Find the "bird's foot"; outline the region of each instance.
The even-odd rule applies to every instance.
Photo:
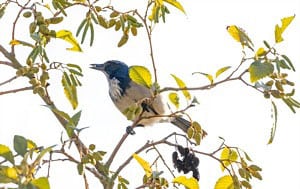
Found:
[[[135,132],[133,127],[132,126],[128,126],[127,128],[126,126],[126,133],[132,135],[136,134],[136,132]],[[139,124],[134,127],[144,127],[144,125],[140,124]]]

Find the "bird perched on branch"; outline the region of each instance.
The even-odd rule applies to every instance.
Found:
[[[114,60],[110,60],[102,64],[91,64],[91,68],[103,72],[105,75],[109,84],[109,94],[113,102],[118,109],[124,114],[132,105],[138,104],[143,110],[139,112],[143,115],[134,117],[131,121],[138,121],[135,119],[139,119],[137,125],[142,126],[147,126],[157,122],[161,121],[163,116],[165,112],[164,105],[160,95],[154,95],[152,90],[142,85],[136,83],[130,78],[129,73],[129,67],[124,63],[120,61]],[[179,116],[174,116],[169,119],[170,122],[185,132],[186,132],[191,125],[191,123],[183,118]],[[141,119],[139,118],[144,117]]]

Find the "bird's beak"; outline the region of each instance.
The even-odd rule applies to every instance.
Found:
[[[105,64],[90,64],[90,68],[93,69],[101,71],[104,71],[105,66],[103,65]]]

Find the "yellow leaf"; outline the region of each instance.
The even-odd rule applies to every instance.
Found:
[[[37,148],[36,144],[31,140],[27,139],[27,148],[30,149],[28,150],[35,149],[37,150],[35,150],[37,153],[38,150],[35,148]]]
[[[278,43],[282,41],[283,41],[282,35],[282,31],[280,27],[277,25],[275,27],[275,42]]]
[[[178,1],[174,0],[163,0],[166,2],[170,4],[178,9],[184,13],[185,13],[185,11],[183,7]]]
[[[75,109],[76,109],[78,105],[77,93],[77,89],[75,85],[72,83],[71,82],[69,75],[65,72],[64,71],[62,78],[62,80],[61,81],[64,88],[64,91],[65,95],[71,104],[74,110]]]
[[[50,5],[48,3],[43,6],[49,10],[52,10],[50,9]]]
[[[227,29],[228,33],[238,42],[241,43],[242,47],[246,46],[252,50],[253,50],[252,45],[253,47],[253,44],[249,37],[248,36],[243,29],[238,27],[235,25],[230,25],[232,26],[228,26]]]
[[[266,52],[264,48],[260,47],[256,52],[256,57],[260,57],[264,55],[265,55]]]
[[[133,154],[133,158],[141,165],[144,170],[147,177],[150,177],[152,174],[152,170],[149,163],[142,158],[136,154]]]
[[[149,20],[152,21],[156,18],[155,17],[157,9],[159,6],[154,5],[152,9],[151,13],[148,17]]]
[[[12,179],[16,180],[18,177],[18,175],[16,169],[13,167],[8,167],[6,170],[6,176]]]
[[[226,175],[222,177],[218,179],[218,180],[215,185],[214,189],[234,189],[234,185],[232,177],[230,175]]]
[[[225,66],[227,67],[223,67],[218,70],[217,71],[215,75],[217,76],[215,76],[217,79],[218,76],[230,68],[232,67],[230,66]]]
[[[33,179],[31,182],[31,184],[35,186],[36,188],[41,189],[50,189],[50,185],[47,177],[39,177],[41,178]]]
[[[72,46],[71,48],[67,48],[67,50],[75,51],[80,52],[82,52],[82,50],[79,44],[72,34],[73,33],[67,30],[61,30],[57,32],[56,33],[56,38],[59,38],[64,40],[73,45]]]
[[[225,166],[226,167],[232,163],[232,162],[236,161],[238,157],[237,152],[233,150],[226,147],[222,150],[220,159],[221,159],[224,165],[224,167],[221,163],[221,170],[223,171],[225,170]]]
[[[175,105],[176,108],[179,108],[179,98],[177,94],[178,93],[172,92],[169,94],[169,100],[173,103],[171,104]]]
[[[205,76],[210,82],[210,84],[213,84],[214,83],[214,79],[212,75],[210,74],[205,73],[201,72],[195,72],[192,74],[200,74]]]
[[[150,72],[146,67],[140,66],[131,66],[129,69],[129,75],[132,80],[137,83],[137,84],[142,85],[148,88],[150,88],[152,85],[152,78]]]
[[[179,78],[176,76],[172,74],[171,75],[175,80],[177,84],[180,88],[186,88],[186,86],[184,82]],[[189,90],[182,90],[183,93],[186,98],[186,99],[190,100],[191,98],[191,96],[189,92],[187,91]]]
[[[174,178],[172,182],[175,183],[180,184],[184,186],[188,189],[200,189],[200,187],[197,180],[195,178],[191,177],[192,178],[188,178],[185,176],[180,176],[175,178]]]
[[[286,17],[281,19],[282,26],[281,27],[282,32],[284,32],[287,27],[288,27],[295,17],[295,14],[294,16]]]
[[[295,14],[294,16],[286,17],[281,19],[281,27],[277,24],[276,23],[275,30],[275,42],[278,43],[282,41],[283,41],[283,39],[282,35],[285,30],[293,20],[295,18]]]
[[[9,44],[12,45],[19,45],[20,43],[20,41],[18,40],[11,40]]]

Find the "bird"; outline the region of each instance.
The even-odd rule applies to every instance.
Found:
[[[161,95],[154,95],[153,91],[145,86],[139,84],[135,82],[130,78],[129,73],[129,69],[128,65],[121,61],[117,60],[109,60],[101,64],[90,64],[91,68],[103,72],[107,79],[109,87],[109,95],[114,104],[120,112],[124,113],[128,108],[135,104],[139,104],[142,108],[143,111],[141,111],[143,117],[149,117],[146,119],[142,119],[136,124],[139,126],[149,126],[162,121],[162,115],[165,115],[165,105],[163,102]],[[191,125],[191,122],[185,119],[178,115],[176,115],[169,118],[169,122],[181,129],[186,134]],[[131,121],[136,121],[137,117],[136,117]],[[134,135],[134,132],[130,131],[128,132]]]

